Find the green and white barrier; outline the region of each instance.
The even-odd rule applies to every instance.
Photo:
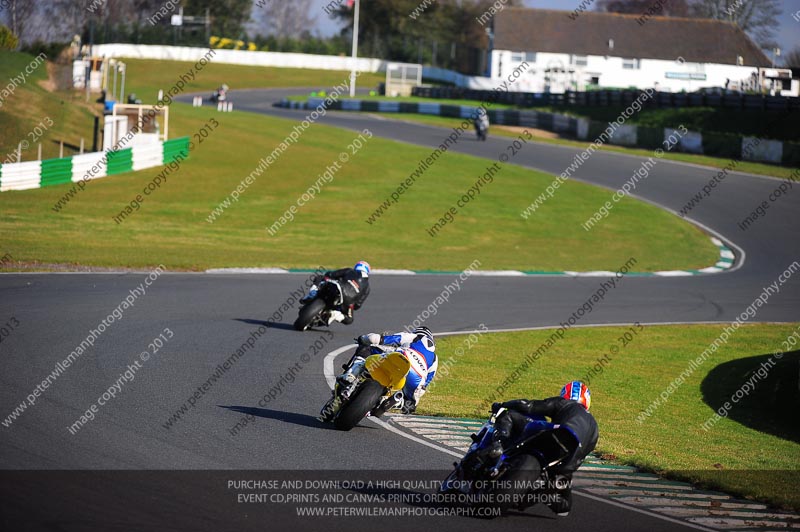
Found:
[[[0,191],[13,190],[23,190],[33,188],[39,188],[41,185],[41,175],[42,161],[31,161],[21,163],[0,165]]]
[[[107,176],[106,168],[106,164],[102,162],[105,156],[105,152],[93,152],[74,156],[70,158],[72,162],[72,174],[71,181],[76,182],[81,181],[86,175],[90,180],[105,177]]]
[[[32,189],[55,185],[91,180],[122,173],[156,167],[172,162],[178,157],[187,158],[189,150],[189,137],[183,137],[172,140],[138,145],[123,149],[89,153],[64,158],[6,164],[0,165],[0,192]]]

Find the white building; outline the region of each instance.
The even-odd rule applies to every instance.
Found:
[[[560,93],[569,90],[583,90],[595,88],[654,88],[664,92],[695,91],[702,88],[717,87],[739,89],[741,83],[758,76],[759,68],[769,66],[770,62],[757,45],[736,25],[723,21],[666,17],[651,17],[644,20],[637,15],[585,12],[576,17],[573,12],[517,8],[507,8],[495,16],[494,23],[494,44],[490,59],[491,78],[502,79],[526,62],[525,73],[513,83],[515,91]]]

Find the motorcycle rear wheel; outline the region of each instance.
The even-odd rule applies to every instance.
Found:
[[[300,309],[298,317],[294,323],[294,328],[299,331],[305,331],[318,316],[325,310],[326,306],[325,302],[320,299],[315,299]]]
[[[358,424],[377,403],[384,392],[384,387],[379,383],[371,379],[367,379],[361,386],[354,397],[341,409],[339,414],[334,421],[334,425],[338,430],[349,431]]]

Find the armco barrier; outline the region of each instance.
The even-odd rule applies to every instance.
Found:
[[[756,161],[765,161],[780,164],[783,159],[783,143],[779,141],[767,140],[758,140],[752,137],[744,137],[742,140],[742,152],[745,160]]]
[[[138,148],[132,151],[132,169],[135,171],[160,165],[163,161],[164,157],[164,150],[162,145],[156,144],[150,144],[135,148]]]
[[[72,174],[72,162],[71,158],[64,158],[62,159],[52,159],[42,161],[41,168],[41,186],[55,185],[67,183],[71,182]]]
[[[121,173],[155,167],[188,157],[189,149],[189,137],[183,137],[169,141],[140,145],[116,151],[90,153],[63,158],[0,165],[0,192],[31,189],[100,178]]]
[[[783,149],[783,164],[787,166],[800,167],[800,143],[789,142],[785,142]]]
[[[23,190],[40,187],[41,178],[41,161],[26,162],[2,165],[2,176],[0,182],[0,192],[11,190]]]
[[[674,136],[674,138],[678,138],[677,151],[688,153],[703,154],[703,135],[700,133],[690,131],[682,135],[678,130],[671,128],[664,128],[664,138],[668,139]]]
[[[93,152],[71,157],[72,161],[72,181],[77,182],[84,180],[89,180],[107,177],[105,160],[106,156],[105,152]]]
[[[183,137],[163,142],[163,163],[167,164],[173,161],[180,156],[181,159],[188,157],[189,151],[189,137]]]
[[[646,127],[637,126],[637,145],[640,147],[654,150],[658,148],[663,148],[663,143],[665,139],[664,133],[665,133],[663,128]]]
[[[127,148],[116,151],[109,151],[107,155],[107,175],[113,175],[128,172],[133,170],[133,148]]]
[[[730,159],[735,159],[741,157],[742,136],[733,134],[719,133],[703,133],[702,137],[703,149],[704,154]]]

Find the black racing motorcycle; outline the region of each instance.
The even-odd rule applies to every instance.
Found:
[[[318,326],[325,326],[329,325],[334,321],[341,321],[342,317],[337,316],[334,312],[338,310],[344,299],[342,288],[338,281],[331,279],[326,279],[320,283],[318,290],[315,296],[309,300],[302,302],[303,306],[300,308],[298,317],[294,323],[294,328],[299,331],[303,331]]]
[[[445,494],[463,494],[466,501],[474,506],[499,508],[502,515],[510,509],[521,510],[555,496],[555,491],[565,487],[558,485],[563,482],[552,473],[554,469],[572,455],[578,446],[578,440],[569,428],[549,423],[541,419],[533,420],[526,425],[521,435],[504,449],[500,448],[495,422],[507,409],[502,408],[491,416],[478,433],[471,435],[473,443],[461,461],[454,463],[454,469],[441,485],[439,492]]]

